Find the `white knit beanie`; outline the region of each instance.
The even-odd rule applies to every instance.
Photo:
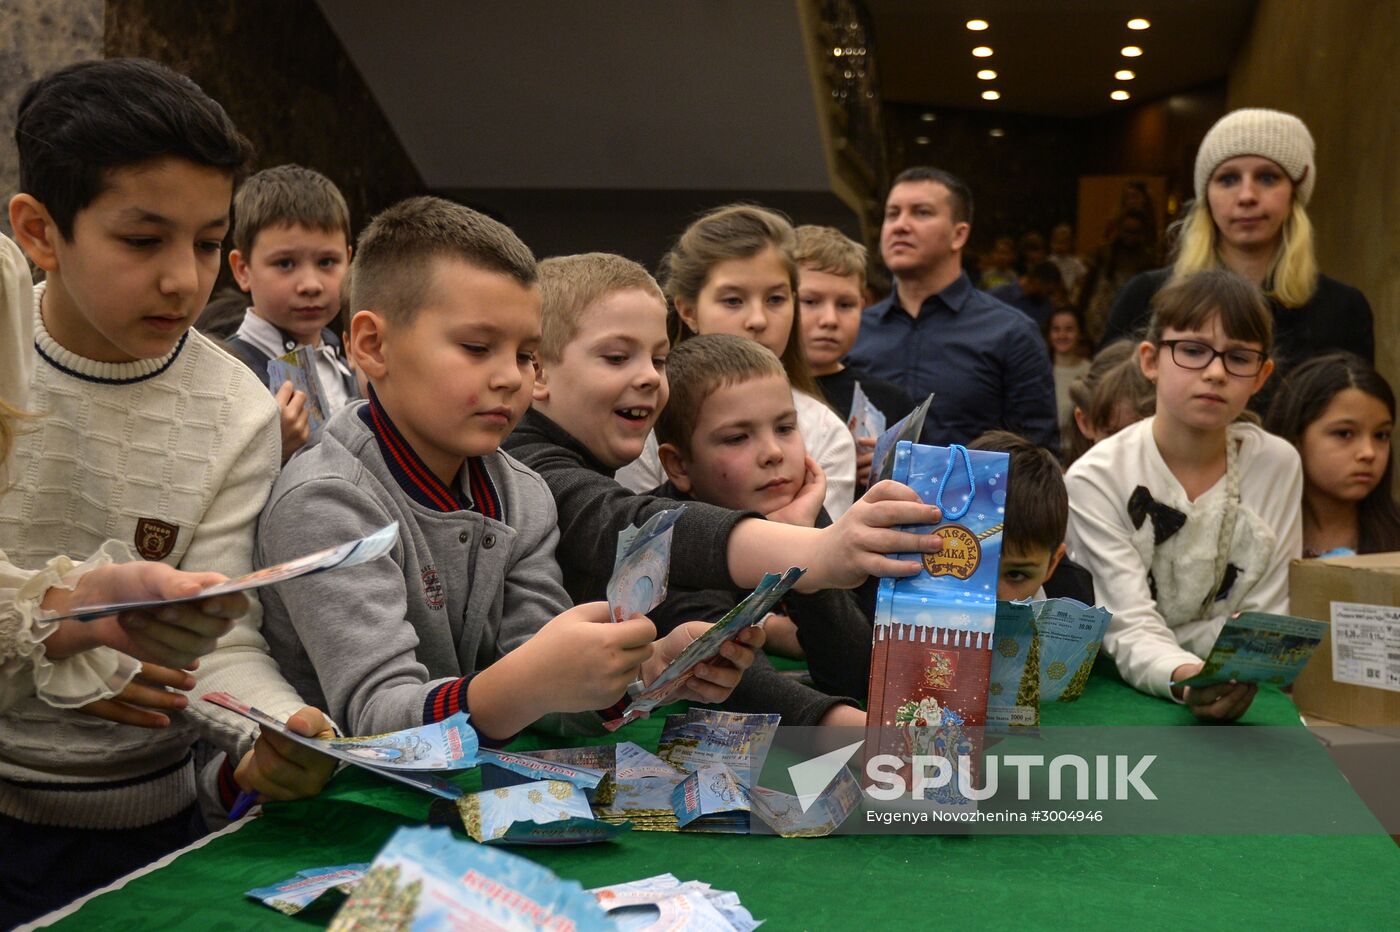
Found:
[[[1250,155],[1268,158],[1283,168],[1295,185],[1295,193],[1300,203],[1306,205],[1311,195],[1315,180],[1314,142],[1305,124],[1294,115],[1271,109],[1246,108],[1233,111],[1222,118],[1208,131],[1198,150],[1195,166],[1195,194],[1198,199],[1204,198],[1209,177],[1221,163],[1237,156]]]

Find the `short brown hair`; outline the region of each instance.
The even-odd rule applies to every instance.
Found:
[[[636,289],[656,298],[664,313],[666,302],[660,287],[642,265],[622,256],[596,252],[545,259],[538,265],[542,304],[542,335],[539,352],[542,359],[557,363],[566,348],[578,335],[580,317],[586,308],[612,293]]]
[[[254,173],[240,186],[233,200],[234,210],[233,244],[247,259],[258,233],[267,228],[297,225],[329,233],[342,232],[348,245],[351,240],[349,209],[343,195],[330,179],[318,172],[295,164],[285,164]]]
[[[796,228],[795,259],[799,266],[842,277],[856,276],[862,288],[866,282],[867,251],[865,247],[855,242],[834,227],[814,225],[803,225]]]
[[[1135,418],[1142,419],[1155,413],[1155,385],[1142,373],[1138,359],[1137,344],[1129,341],[1119,341],[1105,347],[1094,357],[1088,372],[1071,382],[1068,393],[1071,404],[1062,424],[1062,454],[1066,468],[1087,451],[1094,443],[1080,431],[1074,416],[1074,408],[1080,409],[1087,421],[1097,430],[1106,429],[1111,423],[1119,407],[1127,403]]]
[[[969,449],[1009,453],[1010,458],[1004,509],[1004,553],[1009,550],[1024,554],[1041,546],[1052,553],[1065,541],[1068,518],[1068,496],[1060,464],[1050,452],[1013,433],[1002,430],[992,430],[984,433],[967,445]]]
[[[359,237],[351,269],[353,312],[372,307],[397,323],[407,321],[427,301],[432,285],[432,260],[440,258],[457,259],[484,270],[500,273],[527,287],[538,281],[538,266],[530,249],[505,225],[467,207],[438,197],[420,196],[402,200],[376,215]]]
[[[1272,316],[1261,289],[1235,272],[1225,269],[1206,269],[1172,277],[1153,297],[1150,304],[1152,313],[1145,340],[1158,344],[1165,330],[1199,330],[1218,314],[1224,334],[1231,339],[1257,343],[1266,355],[1272,350],[1273,332]]]
[[[655,429],[658,443],[672,443],[687,457],[690,452],[690,442],[705,401],[719,388],[767,376],[787,377],[781,361],[767,348],[753,340],[729,334],[711,334],[694,337],[679,344],[667,358],[667,374],[670,385],[670,397],[659,416]]]

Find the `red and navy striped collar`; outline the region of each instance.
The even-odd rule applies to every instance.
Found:
[[[472,511],[504,523],[503,505],[481,457],[468,457],[452,486],[445,485],[426,465],[398,430],[370,387],[368,403],[360,408],[359,415],[374,435],[388,469],[408,496],[421,505],[439,512]],[[464,488],[469,498],[465,498],[459,490]]]

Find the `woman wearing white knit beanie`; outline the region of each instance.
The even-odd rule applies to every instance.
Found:
[[[1362,292],[1319,273],[1314,252],[1312,227],[1305,208],[1313,193],[1316,177],[1313,140],[1306,126],[1294,115],[1270,109],[1238,109],[1224,116],[1208,131],[1198,150],[1194,171],[1195,200],[1179,225],[1171,267],[1138,275],[1122,289],[1111,312],[1103,343],[1134,336],[1148,320],[1150,300],[1171,275],[1224,266],[1260,285],[1274,313],[1276,362],[1283,371],[1310,356],[1342,349],[1374,362],[1374,336],[1371,309]],[[1261,411],[1272,392],[1266,387],[1250,405]]]

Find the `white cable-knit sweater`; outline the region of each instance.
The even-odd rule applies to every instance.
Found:
[[[1192,503],[1164,461],[1152,436],[1153,418],[1144,419],[1094,446],[1070,467],[1066,477],[1070,508],[1067,540],[1070,558],[1091,571],[1100,603],[1114,614],[1102,643],[1126,681],[1139,690],[1168,698],[1171,673],[1182,664],[1201,662],[1229,616],[1238,611],[1288,612],[1288,565],[1302,550],[1302,472],[1299,457],[1292,445],[1252,424],[1238,423],[1229,426],[1228,441],[1239,445],[1240,506],[1226,561],[1236,567],[1232,586],[1204,618],[1198,611],[1216,582],[1216,559],[1227,486],[1224,478]],[[1187,518],[1179,531],[1156,545],[1151,517],[1135,528],[1127,504],[1137,486],[1144,486],[1155,501],[1181,512]]]
[[[0,501],[0,547],[17,567],[42,568],[53,556],[95,552],[108,538],[126,542],[138,554],[190,570],[213,570],[232,576],[250,571],[256,521],[278,471],[280,440],[275,403],[246,367],[193,330],[168,357],[122,364],[96,362],[74,355],[54,342],[37,313],[45,289],[40,285],[34,298],[36,362],[27,405],[37,415],[17,444],[6,471],[11,484]],[[172,715],[172,727],[161,730],[140,729],[53,707],[29,694],[0,718],[0,812],[32,822],[80,827],[128,828],[148,824],[179,812],[196,799],[189,749],[201,732],[222,749],[241,755],[255,734],[251,723],[192,698],[188,713]],[[201,663],[195,695],[225,689],[282,719],[304,705],[278,672],[259,631],[261,609],[255,606]]]

